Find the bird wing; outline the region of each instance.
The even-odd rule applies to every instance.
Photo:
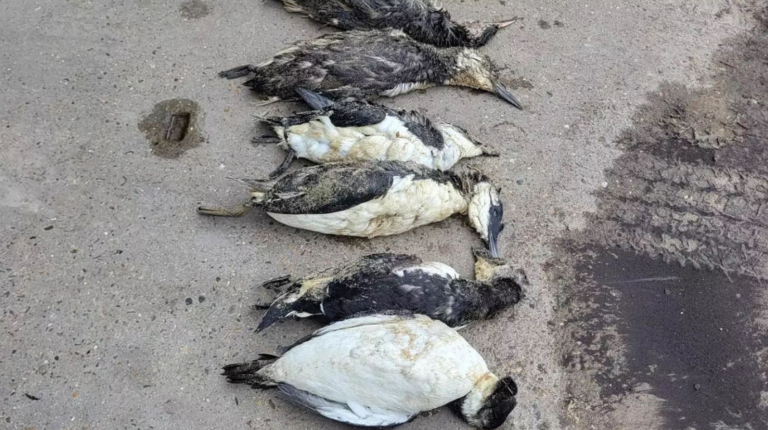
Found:
[[[277,389],[287,399],[312,410],[325,417],[348,424],[366,427],[387,427],[399,425],[412,420],[415,415],[405,413],[401,411],[388,411],[384,409],[368,407],[352,402],[344,404],[326,399],[295,387],[289,384],[280,384]]]
[[[271,369],[281,383],[286,383],[320,397],[347,405],[352,402],[368,407],[394,411],[410,416],[421,411],[434,409],[466,395],[472,388],[477,380],[489,371],[481,356],[457,333],[444,324],[420,315],[409,317],[398,315],[370,315],[341,321],[317,331],[312,338],[288,350]]]
[[[362,101],[347,102],[339,103],[333,106],[333,112],[330,118],[331,122],[337,127],[360,127],[378,124],[385,120],[386,117],[391,110],[383,106]]]
[[[425,145],[440,149],[444,148],[445,142],[443,136],[439,131],[427,117],[420,113],[415,111],[401,111],[397,113],[404,121],[407,128],[422,141]]]
[[[353,31],[333,33],[318,38],[299,42],[281,51],[270,60],[259,66],[254,77],[244,84],[257,91],[285,99],[296,99],[295,89],[301,87],[337,100],[350,97],[360,99],[378,96],[387,91],[399,88],[403,92],[413,89],[420,83],[441,84],[448,76],[448,68],[430,46],[420,44],[397,30]]]
[[[430,82],[441,83],[448,71],[435,55],[431,55],[431,48],[417,43],[400,31],[392,30],[368,32],[351,31],[342,33],[345,37],[325,46],[313,45],[312,53],[308,52],[303,57],[327,72],[317,89],[327,95],[364,98],[379,94],[403,84]]]
[[[469,302],[462,291],[457,290],[456,286],[463,283],[455,283],[459,276],[451,267],[441,263],[404,262],[390,266],[390,270],[367,273],[360,272],[348,277],[335,280],[328,284],[327,292],[322,302],[323,313],[330,320],[336,320],[367,311],[385,312],[404,311],[425,315],[443,322],[450,326],[455,326],[464,321]]]
[[[333,163],[309,167],[299,170],[280,179],[268,193],[263,203],[263,208],[268,212],[279,214],[324,214],[342,211],[383,196],[390,190],[395,178],[413,175],[414,179],[430,178],[435,179],[450,180],[450,176],[442,172],[436,172],[413,163],[386,161],[388,162]]]

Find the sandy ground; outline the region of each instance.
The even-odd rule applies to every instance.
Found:
[[[237,203],[247,190],[226,177],[264,177],[284,156],[274,147],[249,145],[250,137],[265,133],[253,120],[255,98],[236,82],[217,78],[218,70],[264,60],[290,42],[331,31],[285,11],[274,1],[5,1],[0,2],[0,284],[0,396],[0,427],[14,429],[345,428],[285,402],[274,394],[227,384],[219,374],[219,366],[287,345],[318,326],[305,322],[285,322],[261,335],[252,334],[260,315],[249,306],[272,296],[255,288],[260,282],[285,273],[302,274],[377,251],[407,252],[447,263],[471,277],[471,246],[481,242],[458,218],[393,237],[364,240],[339,239],[281,226],[257,211],[237,220],[197,217],[197,202]],[[469,19],[519,18],[483,49],[500,65],[526,110],[519,112],[491,96],[460,89],[439,88],[383,101],[390,106],[418,109],[436,120],[454,122],[502,152],[500,159],[473,161],[504,188],[506,225],[500,246],[505,256],[527,272],[531,281],[526,300],[494,320],[469,327],[462,332],[499,374],[513,374],[520,388],[519,403],[504,429],[672,428],[766,428],[765,301],[758,278],[767,276],[768,172],[764,169],[766,122],[764,66],[748,35],[762,32],[759,11],[745,1],[620,0],[486,2],[444,1],[454,17]],[[153,146],[139,127],[159,102],[180,99],[194,114],[189,147],[167,152]],[[409,429],[461,429],[467,426],[445,409],[402,427]],[[268,108],[285,114],[299,105],[278,104]],[[751,74],[729,75],[751,60]],[[694,321],[670,318],[693,309]],[[748,304],[727,302],[737,296]],[[682,155],[676,147],[694,148]]]

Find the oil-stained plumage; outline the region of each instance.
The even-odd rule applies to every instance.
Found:
[[[201,207],[197,209],[201,215],[240,216],[251,206],[260,206],[274,219],[286,225],[327,234],[373,238],[377,236],[398,234],[420,226],[443,220],[454,214],[467,214],[470,224],[487,244],[493,256],[498,256],[497,240],[502,227],[503,207],[499,197],[499,191],[487,177],[475,171],[466,171],[459,174],[435,170],[410,162],[386,161],[378,162],[371,161],[358,163],[332,163],[303,168],[274,181],[246,181],[252,188],[250,201],[232,209]]]
[[[474,249],[479,280],[462,280],[453,268],[438,262],[424,262],[416,256],[390,253],[368,255],[351,264],[297,279],[287,276],[270,281],[264,285],[270,288],[287,287],[285,291],[272,303],[256,331],[261,331],[285,317],[320,317],[327,321],[337,321],[362,312],[377,311],[406,310],[439,320],[452,327],[462,326],[472,321],[491,318],[506,308],[518,302],[522,295],[522,286],[528,282],[522,270],[514,270],[506,261],[492,257],[484,249]]]
[[[467,87],[494,93],[517,108],[521,108],[520,104],[506,87],[500,82],[497,69],[486,55],[472,48],[439,48],[416,41],[399,30],[373,30],[332,33],[315,39],[299,42],[279,52],[271,59],[256,66],[248,65],[221,72],[220,76],[232,79],[253,73],[254,77],[243,84],[266,97],[266,103],[282,100],[297,100],[296,89],[303,88],[321,93],[326,96],[337,100],[349,98],[370,99],[382,96],[392,97],[412,91],[439,85],[449,85]]]
[[[369,315],[341,321],[318,330],[289,349],[281,356],[263,355],[249,363],[226,365],[223,372],[229,382],[247,384],[260,389],[277,388],[283,396],[328,418],[357,426],[368,427],[385,427],[396,426],[417,418],[421,412],[448,405],[469,424],[480,428],[493,429],[502,425],[516,405],[517,388],[511,377],[499,378],[490,371],[482,357],[453,329],[440,322],[421,315]]]
[[[435,6],[430,0],[282,0],[286,9],[290,12],[295,12],[327,25],[331,25],[346,30],[366,30],[392,28],[399,29],[418,41],[441,47],[463,46],[468,47],[479,47],[485,45],[500,29],[512,24],[514,20],[503,21],[494,23],[473,21],[459,22],[453,21],[448,11]]]
[[[461,159],[483,155],[496,156],[495,152],[486,150],[462,128],[446,123],[434,123],[416,111],[397,111],[384,106],[364,101],[335,102],[314,92],[298,88],[299,93],[306,103],[316,110],[296,114],[286,117],[258,117],[262,121],[269,124],[279,139],[279,145],[289,152],[279,168],[269,175],[274,178],[282,174],[295,158],[303,158],[319,163],[374,160],[411,161],[434,169],[448,170]]]

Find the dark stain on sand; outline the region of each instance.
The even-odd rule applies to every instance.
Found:
[[[613,412],[638,400],[637,393],[647,393],[662,401],[656,409],[665,429],[712,428],[768,428],[768,380],[763,372],[768,364],[768,295],[765,284],[768,275],[768,91],[768,12],[757,12],[755,30],[728,41],[712,60],[719,70],[710,87],[693,89],[677,83],[667,83],[648,96],[648,103],[640,108],[617,143],[624,152],[606,173],[607,187],[597,192],[597,211],[589,216],[585,230],[567,232],[547,270],[564,289],[560,301],[564,366],[568,381],[568,399],[576,406],[573,416],[598,428],[633,428],[632,416]]]
[[[165,158],[177,158],[190,149],[198,146],[204,141],[201,130],[203,116],[199,106],[196,102],[186,99],[172,99],[157,103],[150,114],[145,117],[137,126],[145,134],[151,145],[153,155]]]
[[[210,13],[210,7],[205,3],[199,0],[190,0],[182,3],[179,8],[182,16],[185,19],[198,19],[202,18],[206,16]]]

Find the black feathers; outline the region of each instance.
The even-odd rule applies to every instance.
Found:
[[[437,8],[428,0],[283,0],[288,11],[300,13],[325,24],[348,30],[355,29],[375,29],[394,28],[402,30],[411,37],[421,42],[442,47],[460,46],[477,47],[484,45],[496,32],[500,26],[492,24],[479,25],[477,30],[454,22],[447,11]]]
[[[442,321],[450,326],[460,326],[474,320],[491,318],[501,311],[518,302],[522,296],[522,287],[512,275],[500,275],[482,282],[454,278],[454,273],[422,262],[418,257],[400,254],[374,254],[362,258],[355,263],[301,279],[292,284],[285,293],[275,300],[259,326],[260,330],[300,309],[308,313],[317,313],[330,322],[371,313],[406,312],[426,315]],[[309,290],[305,285],[316,285],[322,280],[320,290]],[[502,261],[499,272],[509,271],[508,266]]]
[[[434,170],[413,163],[388,161],[384,162],[334,163],[308,167],[287,175],[276,182],[272,188],[266,195],[262,205],[267,212],[282,214],[322,214],[342,211],[385,195],[396,177],[403,178],[413,174],[414,180],[429,179],[443,183],[452,183],[461,186],[462,179],[453,173]]]
[[[300,87],[295,89],[297,93],[308,105],[314,109],[322,109],[333,105],[334,101],[312,91]]]
[[[378,97],[402,84],[417,83],[428,85],[442,85],[450,76],[450,61],[443,52],[432,46],[417,42],[400,31],[353,31],[328,34],[316,39],[299,42],[275,55],[272,60],[256,67],[243,66],[224,73],[227,78],[238,77],[251,70],[255,76],[244,84],[260,94],[285,100],[297,99],[295,92],[297,88],[309,89],[335,99],[351,98],[366,99]]]
[[[276,361],[279,357],[271,354],[260,354],[259,358],[249,363],[240,363],[227,365],[222,368],[222,375],[226,377],[228,382],[233,383],[242,383],[250,385],[253,388],[269,388],[275,386],[275,383],[268,380],[258,374],[260,370]]]
[[[339,127],[358,127],[379,124],[388,116],[399,118],[412,133],[426,145],[441,150],[445,144],[443,136],[425,116],[415,111],[395,110],[375,103],[364,101],[347,101],[335,102],[313,91],[302,89],[296,90],[305,102],[315,109],[314,111],[297,113],[286,117],[270,117],[259,119],[273,126],[288,127],[306,123],[323,116],[328,116],[334,126]]]

